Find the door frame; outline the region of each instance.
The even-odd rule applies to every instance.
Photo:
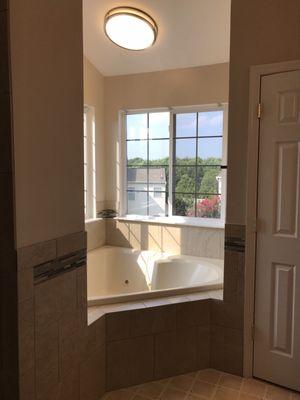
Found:
[[[246,199],[246,237],[245,260],[245,276],[244,309],[244,351],[243,372],[245,377],[253,377],[254,334],[255,332],[254,322],[255,314],[255,285],[256,263],[257,213],[258,187],[259,138],[260,136],[260,120],[258,117],[258,105],[260,104],[261,92],[261,79],[265,76],[280,73],[300,70],[300,60],[296,60],[271,64],[265,64],[250,67],[249,92],[248,142],[247,153]],[[263,118],[263,105],[261,110]]]

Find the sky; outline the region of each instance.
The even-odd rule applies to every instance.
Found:
[[[222,139],[214,136],[222,135],[223,129],[223,111],[198,112],[198,157],[203,158],[215,157],[222,158]],[[149,113],[149,138],[164,139],[149,141],[149,159],[152,160],[168,157],[169,151],[169,128],[170,112]],[[196,157],[196,138],[187,139],[186,137],[197,136],[197,113],[176,114],[176,157],[183,158],[189,157],[193,158]],[[127,155],[128,159],[140,157],[147,161],[147,122],[147,114],[133,114],[127,116],[127,139],[145,139],[141,141],[127,141]]]

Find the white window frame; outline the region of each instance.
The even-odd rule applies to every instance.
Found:
[[[86,166],[85,170],[84,183],[84,197],[85,221],[91,220],[96,218],[96,164],[95,121],[95,112],[94,107],[89,106],[85,105],[84,108],[84,165]]]
[[[218,103],[216,104],[189,106],[165,108],[123,110],[119,112],[119,124],[120,128],[119,137],[120,144],[119,163],[120,195],[119,202],[120,206],[119,213],[119,220],[154,222],[171,225],[185,225],[209,227],[223,228],[225,224],[227,179],[227,149],[228,127],[228,103]],[[221,218],[188,217],[172,215],[173,211],[172,199],[173,193],[172,171],[173,165],[173,127],[174,115],[181,113],[190,113],[214,111],[219,111],[223,110],[223,128],[222,151],[222,168],[221,172],[222,178],[222,187]],[[169,216],[163,217],[142,216],[127,214],[127,155],[126,140],[127,136],[126,127],[126,116],[131,114],[154,113],[157,112],[170,112],[169,139],[169,189],[168,206]]]

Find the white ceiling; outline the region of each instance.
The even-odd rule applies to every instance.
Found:
[[[229,61],[230,23],[230,8],[231,0],[110,0],[83,0],[83,22],[84,52],[86,56],[104,76],[120,75],[190,67],[220,63]],[[103,22],[106,12],[114,7],[124,5],[137,7],[147,12],[156,20],[159,29],[158,38],[153,47],[139,52],[134,52],[122,49],[112,43],[105,35],[103,29]]]

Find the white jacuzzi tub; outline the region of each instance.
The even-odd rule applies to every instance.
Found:
[[[88,263],[87,273],[88,281],[88,299],[90,304],[103,304],[122,301],[127,301],[166,296],[191,292],[221,289],[223,285],[223,260],[217,259],[177,255],[176,256],[154,251],[140,251],[128,248],[105,246],[89,252],[87,257]]]

